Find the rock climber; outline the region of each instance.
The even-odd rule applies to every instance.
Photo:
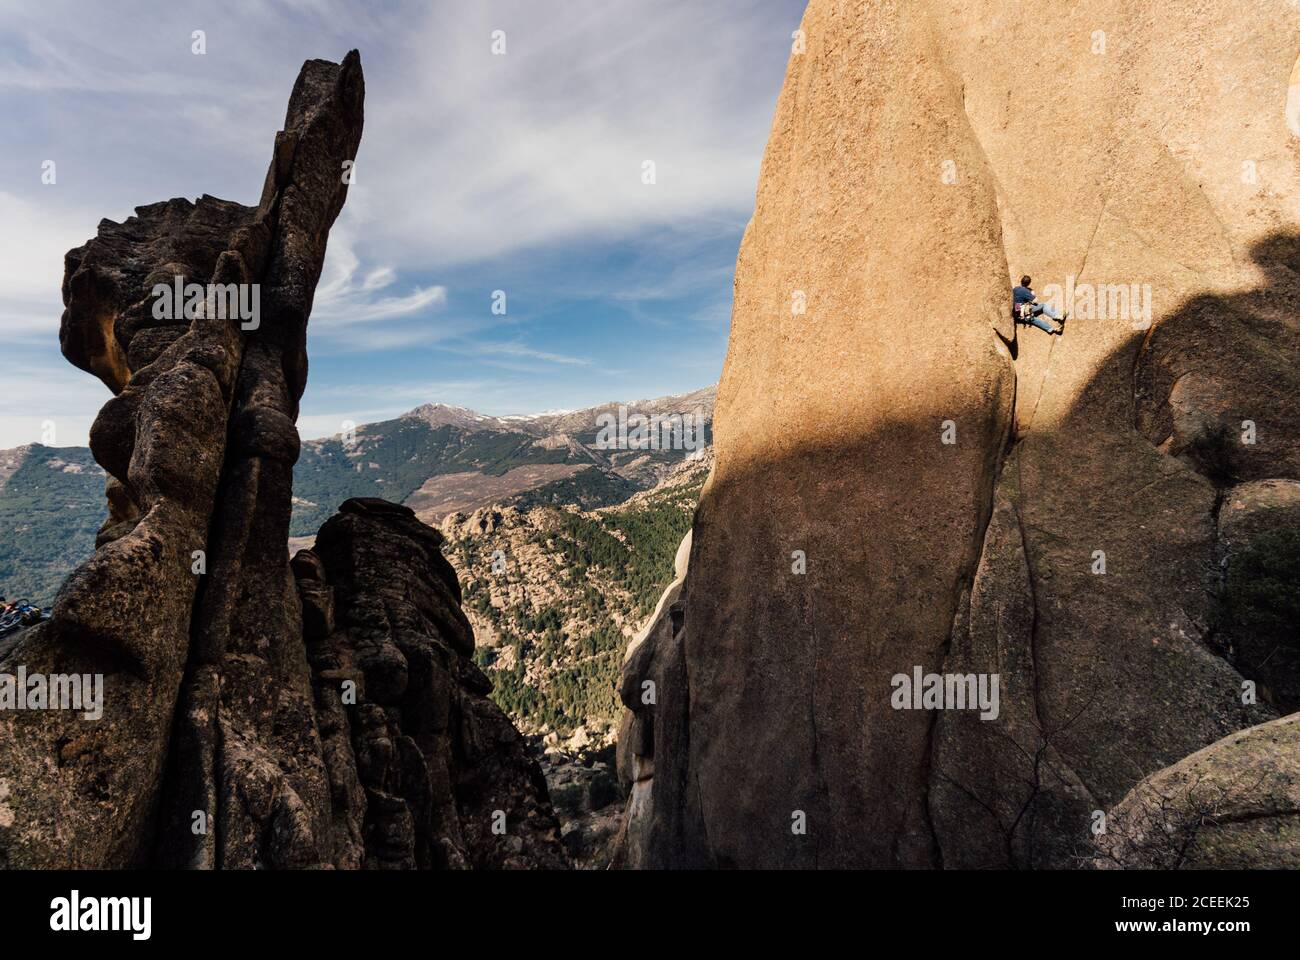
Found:
[[[1062,335],[1068,315],[1062,316],[1049,304],[1039,304],[1032,288],[1032,278],[1026,275],[1021,277],[1019,285],[1013,288],[1013,318],[1032,325],[1051,334]],[[1056,321],[1059,326],[1053,326],[1043,316]]]

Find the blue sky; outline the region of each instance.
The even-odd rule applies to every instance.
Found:
[[[204,193],[255,204],[293,80],[302,60],[360,49],[367,82],[366,128],[348,203],[333,232],[309,332],[310,376],[299,425],[304,438],[336,433],[342,421],[372,422],[429,401],[456,404],[495,414],[535,412],[692,390],[717,380],[725,351],[735,256],[753,201],[758,170],[803,0],[571,0],[416,2],[43,2],[0,1],[0,113],[6,120],[0,186],[0,448],[38,440],[47,421],[55,423],[57,445],[81,444],[107,390],[62,360],[57,343],[63,253],[93,236],[99,218],[125,219],[136,205]],[[491,313],[495,290],[506,291],[506,315]],[[491,53],[495,30],[505,31],[506,55]],[[55,184],[40,182],[46,160],[55,161]],[[646,160],[655,163],[656,184],[641,182]],[[206,53],[193,53],[195,30],[205,31]]]

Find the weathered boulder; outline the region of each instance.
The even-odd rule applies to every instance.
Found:
[[[684,597],[686,624],[673,644],[655,649],[660,661],[647,866],[837,866],[934,862],[923,801],[930,723],[889,708],[890,675],[941,659],[963,581],[974,565],[998,461],[1010,427],[1013,384],[1011,356],[994,331],[1009,328],[995,193],[987,177],[956,191],[936,175],[945,157],[978,171],[984,162],[964,120],[959,87],[940,71],[917,67],[932,47],[930,17],[913,4],[839,5],[813,2],[804,18],[808,52],[793,57],[764,162],[754,213],[738,257],[731,339],[715,412],[717,461],[697,513]],[[918,289],[937,308],[931,313],[916,302]]]
[[[1103,869],[1300,869],[1300,713],[1235,733],[1144,779],[1113,809],[1096,841],[1092,866]]]
[[[942,43],[964,84],[968,116],[996,175],[1010,275],[1031,272],[1041,293],[1055,284],[1073,317],[1064,338],[1021,334],[1017,347],[1017,449],[1003,469],[1014,472],[1014,505],[1027,564],[1032,618],[1017,631],[1036,668],[1032,687],[1004,685],[1003,704],[1032,702],[1036,735],[999,756],[1018,769],[1019,791],[982,778],[949,790],[944,864],[966,862],[992,807],[1034,785],[1035,797],[1018,821],[1018,847],[1003,863],[1069,866],[1089,839],[1092,813],[1118,802],[1136,780],[1232,732],[1275,715],[1268,705],[1243,702],[1242,679],[1216,642],[1218,533],[1215,521],[1225,486],[1239,479],[1294,476],[1299,445],[1294,304],[1300,291],[1295,272],[1296,142],[1280,109],[1296,52],[1275,24],[1296,21],[1296,10],[1274,3],[1268,24],[1234,4],[1130,6],[1098,1],[1068,8],[1032,3],[1014,23],[1002,24],[992,3],[976,4],[1013,46],[1033,32],[1035,54],[1058,67],[1050,84],[1013,59],[991,65],[983,55],[984,31],[944,31]],[[970,627],[1007,609],[1002,590],[983,600],[972,594]],[[990,628],[990,641],[1014,646],[1016,637]],[[1031,840],[1039,816],[1052,825],[1045,836]],[[999,670],[997,658],[983,657],[974,669]],[[1092,132],[1081,136],[1077,118],[1087,115]],[[1242,432],[1245,420],[1256,421],[1257,435]],[[986,539],[986,558],[1000,546]]]
[[[1229,484],[1297,478],[1300,171],[1284,108],[1295,60],[1295,5],[1271,0],[1263,11],[1222,0],[1202,4],[1026,1],[1011,18],[1000,0],[889,0],[865,5],[812,0],[791,57],[738,265],[731,339],[715,415],[717,462],[698,509],[679,640],[653,652],[666,669],[654,713],[654,775],[626,829],[647,836],[643,866],[1070,866],[1086,853],[1094,811],[1116,805],[1141,778],[1275,712],[1243,695],[1243,676],[1218,642],[1218,511]],[[891,708],[891,678],[914,670],[1002,677],[1000,717]],[[1064,337],[1014,329],[1008,316],[1010,279],[1024,273],[1072,315]]]

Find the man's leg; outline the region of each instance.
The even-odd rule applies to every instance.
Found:
[[[1036,314],[1030,317],[1029,323],[1034,326],[1049,333],[1053,334],[1057,332],[1057,328],[1044,319],[1040,315]]]
[[[1035,313],[1042,313],[1054,320],[1060,321],[1061,317],[1058,311],[1049,304],[1037,304],[1035,308]]]

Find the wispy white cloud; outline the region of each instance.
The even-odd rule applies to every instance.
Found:
[[[332,239],[314,300],[312,322],[314,329],[347,327],[358,324],[369,324],[388,319],[405,317],[446,303],[447,289],[440,285],[416,287],[404,294],[381,296],[375,295],[398,282],[398,275],[390,265],[370,266],[359,280],[362,264],[354,248],[354,236],[345,228],[340,228]]]
[[[313,322],[316,329],[326,329],[350,326],[409,316],[430,307],[446,304],[447,290],[442,286],[417,287],[405,295],[366,299],[363,295],[374,291],[363,286],[350,290],[346,294],[319,304],[319,309],[313,312]]]
[[[576,235],[628,236],[658,225],[677,225],[752,208],[759,161],[772,107],[745,82],[749,50],[766,31],[776,44],[789,35],[787,24],[753,4],[659,4],[651,11],[638,2],[579,3],[561,20],[545,4],[462,3],[425,6],[396,49],[407,81],[374,104],[367,131],[381,131],[364,149],[357,176],[403,188],[376,192],[374,203],[396,262],[415,252],[446,262],[482,259]],[[506,31],[507,53],[493,56],[490,37],[496,29]],[[655,183],[643,182],[645,163],[654,163]],[[399,135],[402,149],[386,149]]]
[[[7,343],[56,336],[62,308],[61,293],[64,253],[88,240],[96,222],[52,202],[43,204],[0,191],[0,303],[0,337]]]
[[[373,257],[396,268],[476,261],[588,233],[626,237],[655,224],[676,224],[752,207],[759,160],[771,113],[770,91],[754,97],[749,58],[758,43],[777,49],[788,42],[789,18],[770,15],[771,3],[661,3],[649,8],[638,0],[571,0],[560,17],[553,6],[521,0],[448,0],[434,5],[415,0],[374,6],[313,2],[273,5],[241,1],[217,18],[207,4],[126,2],[98,5],[49,0],[37,9],[7,4],[0,12],[8,56],[0,56],[0,90],[91,93],[66,105],[86,140],[135,133],[165,151],[184,149],[196,176],[237,156],[244,171],[225,169],[222,183],[244,176],[256,187],[283,104],[283,92],[301,55],[339,57],[351,44],[360,46],[369,81],[365,138],[355,175],[368,194],[367,241]],[[206,54],[192,54],[192,31],[205,30]],[[506,31],[506,54],[492,53],[494,30]],[[643,183],[643,163],[655,163],[656,183]],[[354,223],[359,213],[354,196],[343,218]],[[104,111],[103,94],[116,95]]]
[[[479,356],[501,356],[536,359],[550,363],[574,366],[592,366],[592,359],[566,355],[538,349],[516,342],[506,342],[504,343],[479,343],[460,351],[454,348],[444,347],[455,352],[463,352]]]
[[[60,361],[44,362],[17,361],[11,355],[0,361],[0,449],[40,441],[51,446],[84,446],[87,442],[89,429],[99,408],[111,395],[100,381]]]
[[[390,267],[385,266],[373,269],[366,275],[361,288],[367,292],[385,288],[393,283],[396,279],[396,272]]]

